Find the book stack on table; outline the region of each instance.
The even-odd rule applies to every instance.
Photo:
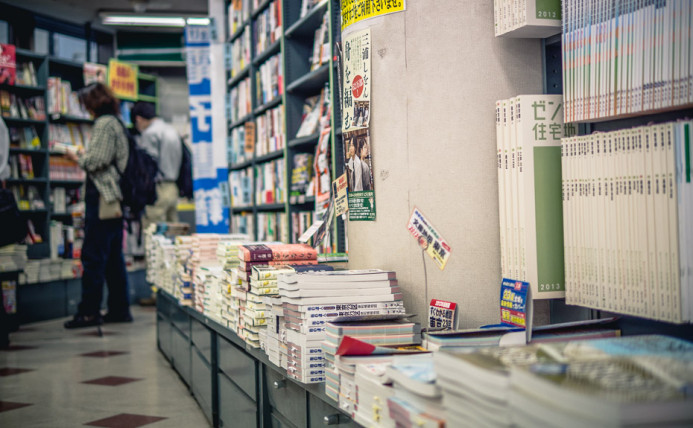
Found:
[[[325,367],[308,368],[309,364],[317,364],[315,357],[325,359],[321,343],[326,338],[325,331],[326,323],[345,316],[373,315],[393,313],[404,313],[401,290],[397,285],[395,273],[375,269],[316,272],[298,272],[279,276],[278,285],[283,305],[286,331],[287,359],[289,363],[287,370],[290,376],[304,383],[313,383],[325,381]]]
[[[446,419],[449,426],[476,425],[515,426],[687,426],[693,422],[693,404],[687,387],[693,379],[693,344],[674,338],[653,335],[620,337],[578,341],[543,343],[517,347],[484,348],[465,353],[438,352],[433,355],[438,384],[442,389]]]
[[[222,270],[220,281],[219,300],[220,298],[220,314],[218,322],[226,327],[230,327],[234,320],[232,306],[233,306],[232,289],[236,285],[237,278],[235,274],[235,269],[239,266],[238,252],[238,248],[246,242],[250,241],[248,235],[230,235],[228,240],[219,240],[217,248],[217,260]]]
[[[190,258],[188,262],[190,268],[193,285],[193,305],[194,309],[201,313],[205,313],[204,304],[206,271],[201,270],[202,267],[209,268],[217,265],[217,248],[219,240],[228,235],[212,234],[199,234],[197,233],[192,235],[192,250]]]
[[[413,426],[431,428],[442,428],[446,426],[441,389],[437,384],[437,376],[433,363],[432,354],[424,354],[405,357],[399,357],[386,370],[386,374],[392,381],[394,393],[388,400],[389,417],[394,420],[396,426]],[[459,426],[461,425],[448,424],[448,426]]]
[[[327,376],[325,383],[326,395],[338,401],[340,408],[354,417],[357,400],[355,374],[357,364],[372,361],[392,361],[392,354],[350,356],[347,348],[355,349],[357,354],[367,354],[372,351],[357,349],[364,344],[377,346],[373,351],[379,350],[384,353],[389,349],[383,346],[391,346],[393,352],[403,347],[421,344],[421,329],[419,324],[407,321],[403,315],[383,315],[381,320],[376,319],[364,321],[328,322],[325,329],[325,339],[322,343],[325,361],[325,369]],[[364,318],[374,318],[378,316],[364,316]]]
[[[173,277],[175,278],[174,295],[178,300],[181,305],[188,306],[192,306],[193,300],[193,290],[191,272],[190,267],[188,263],[192,254],[193,236],[179,236],[175,238],[175,263],[172,263]]]

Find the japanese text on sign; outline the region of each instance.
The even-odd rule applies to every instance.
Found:
[[[529,287],[529,283],[521,281],[516,281],[504,278],[502,283],[500,295],[500,307],[501,323],[510,324],[516,326],[526,328],[527,296]]]
[[[434,299],[430,301],[429,310],[429,327],[431,328],[456,329],[457,309],[457,304],[455,303]]]
[[[112,58],[109,62],[108,82],[111,89],[117,97],[122,98],[136,100],[138,95],[137,66],[119,61]]]
[[[417,240],[419,244],[434,261],[442,271],[444,269],[450,255],[451,249],[445,240],[429,222],[417,208],[414,208],[407,227],[411,235]]]
[[[362,20],[390,13],[402,11],[406,9],[406,5],[405,0],[341,0],[342,32],[351,25]]]

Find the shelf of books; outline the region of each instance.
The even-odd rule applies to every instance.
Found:
[[[4,52],[15,51],[13,78],[0,85],[0,111],[10,133],[10,176],[6,184],[14,193],[22,215],[26,218],[29,230],[27,253],[29,260],[26,270],[34,273],[23,278],[54,278],[37,272],[45,268],[40,259],[56,258],[64,259],[66,264],[75,264],[80,255],[84,218],[83,187],[85,174],[77,164],[64,157],[66,151],[85,146],[90,137],[93,120],[79,100],[78,91],[85,86],[85,66],[80,63],[38,54],[22,49],[5,48]],[[140,98],[156,102],[157,80],[155,76],[138,74]],[[68,277],[72,278],[81,270],[77,269]]]
[[[317,159],[321,159],[323,183],[331,182],[337,175],[337,162],[333,162],[335,129],[339,119],[335,115],[332,101],[337,94],[335,69],[331,53],[333,42],[339,34],[339,10],[337,2],[305,0],[301,2],[275,1],[232,1],[227,4],[227,100],[229,177],[232,205],[232,232],[251,230],[251,236],[282,238],[289,242],[297,242],[299,236],[325,212],[330,190],[317,199],[319,182],[316,178]],[[344,226],[340,218],[332,236],[342,232],[341,238],[333,239],[321,249],[322,253],[345,252]]]
[[[681,324],[693,322],[693,298],[690,276],[693,260],[690,256],[693,231],[689,224],[691,191],[690,174],[691,154],[689,149],[693,95],[689,25],[693,13],[689,2],[636,3],[625,6],[615,0],[586,4],[577,0],[562,1],[563,33],[545,40],[545,91],[555,95],[522,96],[497,102],[499,194],[501,229],[502,269],[504,277],[530,281],[534,298],[565,297],[565,304],[650,320],[651,324],[640,331],[658,331],[663,323]],[[555,121],[546,120],[548,111],[557,112]],[[531,172],[540,173],[543,183],[534,180]],[[548,219],[552,209],[556,214],[557,223]],[[497,29],[503,13],[497,9]]]

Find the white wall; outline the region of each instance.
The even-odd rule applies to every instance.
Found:
[[[394,269],[405,292],[405,304],[410,312],[420,314],[418,321],[425,322],[424,275],[421,250],[405,228],[412,209],[417,206],[453,248],[446,270],[440,271],[427,256],[428,297],[454,301],[460,305],[460,328],[499,322],[500,253],[497,181],[495,161],[495,101],[524,93],[542,93],[540,41],[494,38],[493,2],[486,0],[409,0],[405,12],[385,16],[362,24],[371,27],[373,48],[372,63],[371,132],[377,215],[376,222],[350,222],[348,226],[349,267]]]

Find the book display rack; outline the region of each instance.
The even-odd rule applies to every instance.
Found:
[[[285,0],[259,1],[227,1],[227,59],[226,63],[227,81],[228,154],[231,195],[231,230],[266,239],[286,239],[291,236],[291,243],[311,224],[291,220],[322,209],[316,206],[313,186],[300,186],[301,192],[291,192],[293,175],[309,182],[313,174],[295,174],[294,169],[311,172],[314,165],[294,164],[297,154],[314,155],[320,136],[318,125],[319,117],[314,117],[314,127],[301,126],[312,109],[318,109],[330,139],[330,168],[333,180],[340,175],[340,144],[333,144],[340,137],[337,68],[331,48],[340,39],[339,3],[335,1],[293,2]],[[344,222],[339,218],[335,223],[331,241],[321,249],[321,253],[342,253],[346,251]]]

